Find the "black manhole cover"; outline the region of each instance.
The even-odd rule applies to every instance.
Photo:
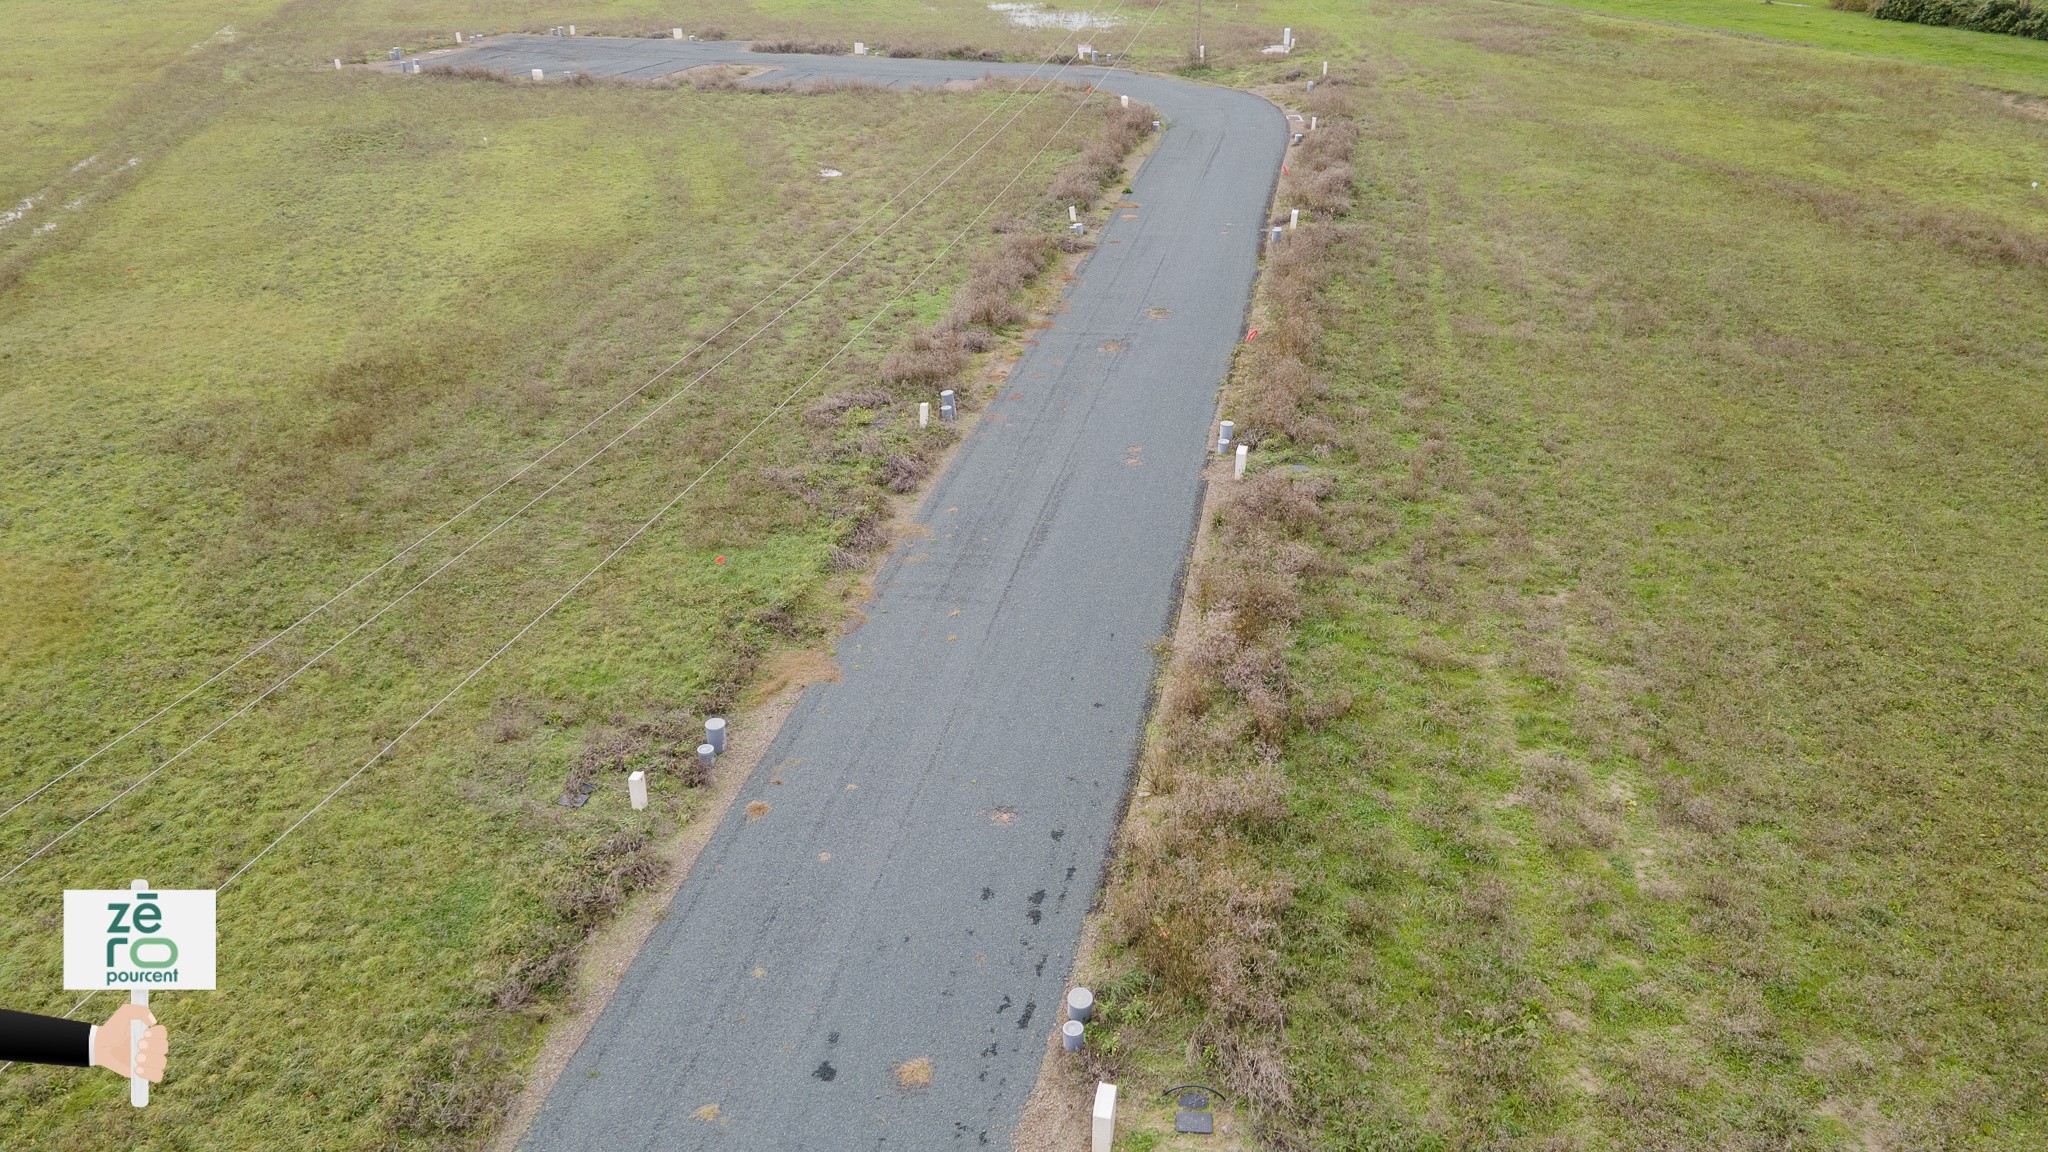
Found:
[[[1166,1096],[1178,1093],[1175,1126],[1176,1133],[1207,1135],[1214,1133],[1214,1115],[1210,1112],[1213,1090],[1204,1086],[1190,1084],[1167,1090]]]

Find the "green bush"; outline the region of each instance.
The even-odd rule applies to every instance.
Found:
[[[1876,18],[2043,39],[2048,39],[2048,9],[2037,8],[2024,0],[1880,0],[1873,12]]]

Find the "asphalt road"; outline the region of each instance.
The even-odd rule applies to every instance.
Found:
[[[888,557],[866,623],[839,645],[843,681],[809,688],[527,1133],[527,1150],[1007,1148],[1039,1066],[1134,766],[1155,669],[1154,644],[1168,632],[1195,521],[1217,390],[1244,324],[1262,223],[1287,140],[1287,123],[1273,105],[1245,93],[1090,67],[1065,76],[1152,103],[1168,123],[1123,209],[1082,266],[1054,327],[1040,333],[917,517],[930,534]],[[1030,72],[1030,66],[744,53],[738,44],[500,36],[442,61],[505,69],[654,77],[721,59],[771,67],[756,83],[856,76],[897,85]],[[902,1087],[897,1067],[929,1060],[929,1086]]]

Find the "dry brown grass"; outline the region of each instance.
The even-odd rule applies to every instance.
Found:
[[[748,47],[751,52],[774,54],[797,54],[842,55],[851,54],[851,43],[820,42],[783,39],[752,42]]]
[[[1255,473],[1218,503],[1214,528],[1190,576],[1194,621],[1176,636],[1141,770],[1157,798],[1126,825],[1108,901],[1110,933],[1171,989],[1200,1003],[1205,1014],[1189,1046],[1210,1053],[1228,1091],[1268,1118],[1286,1114],[1295,1096],[1284,1063],[1282,931],[1296,881],[1260,862],[1257,850],[1287,818],[1287,780],[1278,766],[1279,746],[1290,724],[1347,713],[1351,694],[1299,701],[1285,655],[1293,625],[1303,611],[1303,582],[1324,570],[1306,541],[1321,535],[1332,484],[1323,477],[1277,470]],[[1241,347],[1230,387],[1245,440],[1319,442],[1334,434],[1308,412],[1319,393],[1314,367],[1323,333],[1319,292],[1331,269],[1325,253],[1345,232],[1319,220],[1294,232],[1269,256],[1257,304],[1267,318],[1259,339]],[[1316,114],[1328,118],[1294,161],[1320,189],[1319,210],[1340,211],[1349,204],[1349,149],[1357,134],[1341,116],[1348,98],[1333,95],[1319,99]]]
[[[1073,253],[1086,247],[1074,237],[1050,234],[1014,220],[994,225],[1001,238],[989,259],[978,262],[967,280],[954,291],[941,318],[888,353],[879,369],[882,382],[895,392],[868,390],[836,396],[814,406],[808,415],[815,421],[828,421],[855,407],[875,407],[904,392],[933,397],[970,367],[975,356],[995,350],[1001,344],[997,334],[1026,320],[1021,295],[1062,253]],[[1141,139],[1153,115],[1146,106],[1107,109],[1102,129],[1055,178],[1049,200],[1092,205],[1106,183]],[[884,452],[856,443],[856,449],[873,457],[875,482],[890,492],[912,492],[930,473],[937,455],[951,442],[951,430],[936,422],[926,435],[916,438],[904,451]],[[859,528],[834,555],[841,567],[857,567],[880,541],[860,538]],[[968,389],[957,389],[956,403],[965,412],[977,398]],[[1001,87],[1000,81],[982,81],[976,87]]]
[[[956,376],[968,364],[968,355],[950,333],[927,333],[918,333],[905,345],[891,352],[883,363],[881,374],[884,381],[894,386],[914,386],[922,390]]]
[[[805,411],[805,419],[815,424],[831,424],[845,413],[852,410],[882,408],[896,401],[895,394],[879,389],[869,388],[836,394],[823,398],[809,406]]]
[[[1119,170],[1124,159],[1148,131],[1155,114],[1147,105],[1134,103],[1129,108],[1110,109],[1106,125],[1097,138],[1084,147],[1080,155],[1063,169],[1055,179],[1049,192],[1049,199],[1056,204],[1092,204],[1104,186]]]
[[[888,455],[883,463],[880,472],[881,482],[891,491],[897,493],[907,493],[914,490],[930,472],[930,464],[917,457],[900,453]]]
[[[899,1063],[893,1068],[899,1087],[909,1090],[927,1087],[933,1082],[933,1064],[929,1057],[919,1057]]]

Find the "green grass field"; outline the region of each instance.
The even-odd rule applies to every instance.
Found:
[[[0,823],[3,872],[334,641],[333,654],[0,886],[0,973],[11,1008],[60,1012],[58,896],[65,887],[219,885],[544,608],[666,501],[705,476],[657,527],[221,896],[221,991],[158,998],[174,1040],[172,1074],[146,1115],[127,1109],[114,1076],[12,1066],[0,1073],[0,1144],[50,1149],[465,1146],[490,1126],[557,1007],[581,939],[661,869],[653,848],[696,812],[687,755],[702,714],[730,709],[778,648],[825,645],[856,577],[837,551],[874,546],[887,456],[915,447],[914,396],[819,413],[818,399],[875,388],[882,355],[933,316],[994,236],[973,218],[1021,167],[1025,174],[988,219],[1050,220],[1042,190],[1102,119],[1085,113],[1059,134],[1072,97],[1012,98],[993,123],[1024,114],[918,212],[807,302],[794,299],[895,215],[892,210],[727,336],[717,330],[911,183],[956,138],[970,140],[925,188],[991,135],[971,133],[1003,93],[779,95],[385,77],[276,63],[315,38],[303,6],[137,82],[160,92],[102,90],[112,123],[137,100],[149,125],[178,128],[49,232],[17,243],[0,304],[0,712],[3,808],[314,607],[709,338],[709,348],[548,463],[234,673]],[[501,530],[486,533],[584,456],[644,415],[649,423]],[[349,628],[473,544],[475,550],[351,639]],[[631,812],[621,774],[641,766],[654,778],[655,807]],[[567,780],[602,785],[581,810],[555,804]],[[854,347],[773,417],[836,347]],[[795,303],[769,333],[741,347],[752,325]],[[965,246],[911,283],[965,228]],[[765,417],[762,430],[715,470],[712,464]]]
[[[2048,615],[2043,615],[2048,223],[2031,183],[2047,160],[2042,122],[1951,73],[1544,7],[1459,2],[1375,6],[1363,38],[1359,201],[1332,256],[1315,442],[1262,444],[1265,469],[1296,463],[1336,484],[1309,543],[1287,672],[1297,700],[1279,750],[1286,818],[1240,838],[1244,875],[1292,885],[1274,962],[1285,1030],[1273,1034],[1293,1101],[1264,1117],[1275,1146],[1304,1148],[1821,1149],[2039,1147],[2048,1137],[2043,778],[2048,742]],[[1219,1075],[1201,989],[1174,990],[1115,949],[1094,962],[1128,1093]],[[1152,1127],[1118,1147],[1186,1148]]]
[[[1288,666],[1305,704],[1280,745],[1289,818],[1245,843],[1249,861],[1294,885],[1280,962],[1292,1108],[1266,1117],[1276,1140],[1313,1148],[2030,1148],[2048,1136],[2041,875],[2043,417],[2045,124],[2031,115],[2047,44],[1738,0],[1563,5],[1301,1],[1207,6],[1208,81],[1268,83],[1329,54],[1361,100],[1360,193],[1332,267],[1317,415],[1338,434],[1259,453],[1333,480]],[[483,4],[215,3],[28,6],[34,31],[0,74],[0,200],[44,195],[0,240],[0,807],[309,609],[664,366],[860,218],[1002,97],[795,97],[336,75],[324,61],[501,28],[703,32],[1046,52],[1057,36],[1008,28],[978,3]],[[620,562],[223,896],[223,992],[162,997],[175,1071],[141,1122],[110,1075],[0,1070],[0,1132],[33,1148],[464,1147],[489,1125],[552,1014],[576,943],[654,870],[648,848],[694,813],[675,750],[704,710],[729,706],[775,647],[820,642],[849,580],[832,553],[874,520],[879,462],[912,434],[892,408],[776,423]],[[711,461],[900,286],[1053,123],[1035,112],[954,197],[606,457],[269,702],[6,882],[0,956],[11,1007],[58,1011],[56,894],[65,886],[218,884]],[[0,824],[1,871],[517,509],[546,480],[517,487],[208,694]],[[1207,1077],[1195,1006],[1117,954],[1099,962],[1129,1092]],[[868,387],[890,339],[938,314],[959,263],[816,385],[816,396]],[[1142,65],[1184,68],[1193,11],[1140,7]],[[644,764],[658,777],[655,809],[631,814],[615,777]],[[567,776],[595,773],[606,787],[580,811],[553,804]],[[1258,54],[1286,24],[1304,39],[1291,61]],[[1176,1147],[1141,1124],[1118,1147]]]
[[[1560,0],[1575,8],[1702,29],[1784,41],[1868,57],[1929,64],[1948,69],[1965,79],[1993,87],[2039,95],[2048,93],[2048,42],[1874,19],[1867,14],[1833,10],[1822,1],[1808,4],[1761,3],[1750,0]]]

